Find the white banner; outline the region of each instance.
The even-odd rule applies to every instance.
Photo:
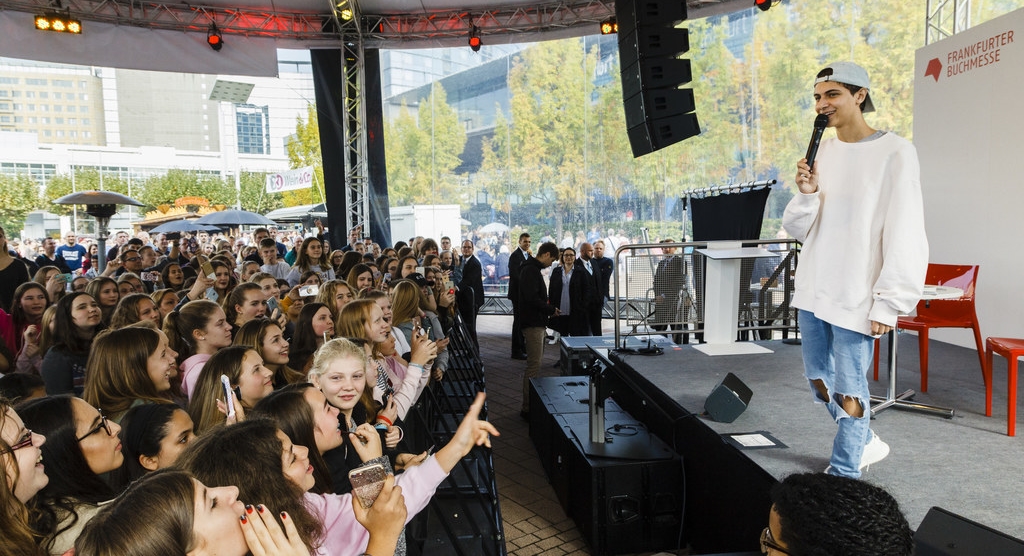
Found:
[[[280,173],[269,174],[266,179],[266,193],[280,193],[286,191],[304,189],[312,187],[314,174],[312,165],[305,167]]]

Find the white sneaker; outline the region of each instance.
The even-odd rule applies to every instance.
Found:
[[[871,439],[865,447],[862,453],[862,457],[859,468],[863,470],[868,468],[872,464],[882,460],[889,454],[890,450],[889,445],[880,439],[874,431],[871,431]]]
[[[864,448],[860,464],[858,469],[865,470],[872,464],[882,460],[889,454],[890,448],[885,442],[880,439],[874,431],[871,431],[872,436],[869,442]],[[824,473],[830,474],[832,469],[830,465],[825,468]]]
[[[556,331],[557,332],[553,332],[552,339],[548,341],[548,345],[554,345],[558,343],[560,339],[560,333]]]

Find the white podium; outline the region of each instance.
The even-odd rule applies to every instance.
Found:
[[[740,282],[740,264],[743,259],[774,257],[778,255],[760,247],[742,247],[742,242],[724,241],[722,242],[709,242],[708,247],[695,250],[707,257],[707,273],[705,283],[704,318],[704,339],[705,343],[693,347],[709,356],[769,353],[773,351],[752,342],[737,342]]]

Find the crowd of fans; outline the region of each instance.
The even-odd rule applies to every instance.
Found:
[[[479,308],[457,252],[423,237],[384,248],[354,232],[345,248],[330,251],[322,234],[296,239],[263,227],[240,239],[203,233],[159,236],[116,234],[105,268],[98,268],[97,248],[69,233],[60,247],[52,238],[41,242],[42,254],[30,260],[11,246],[0,228],[0,470],[0,538],[10,554],[386,554],[405,554],[404,525],[426,505],[438,484],[463,456],[498,432],[479,416],[484,397],[480,394],[449,442],[432,453],[410,449],[420,445],[402,421],[430,382],[444,380],[451,330]],[[349,472],[376,464],[390,472],[376,501],[369,508],[353,498]]]

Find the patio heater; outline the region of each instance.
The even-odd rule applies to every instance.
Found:
[[[144,206],[144,203],[118,193],[105,191],[84,191],[70,194],[54,200],[54,204],[71,205],[84,205],[87,213],[96,219],[97,226],[98,254],[97,271],[101,272],[105,269],[106,261],[106,241],[108,237],[110,218],[117,213],[117,205],[123,205]]]

